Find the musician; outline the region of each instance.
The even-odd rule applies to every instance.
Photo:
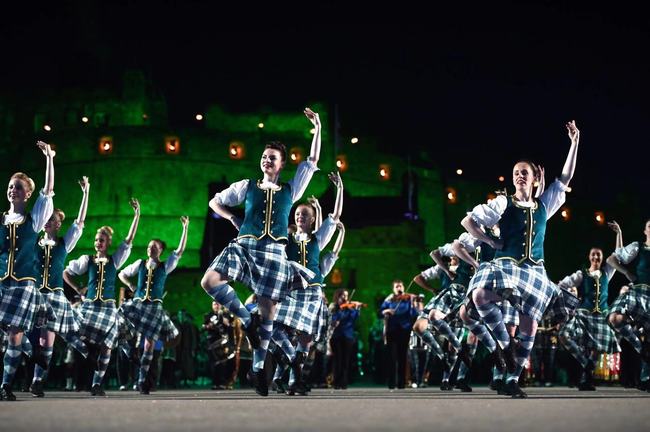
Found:
[[[231,379],[233,372],[236,352],[235,339],[234,318],[233,314],[222,308],[220,303],[213,301],[212,306],[212,311],[204,315],[204,323],[202,327],[207,332],[207,349],[209,360],[209,368],[213,383],[212,390],[224,390],[228,388],[231,383]]]
[[[334,294],[334,303],[330,306],[332,333],[330,341],[333,355],[334,383],[334,389],[347,389],[349,377],[350,362],[355,341],[354,327],[360,313],[359,309],[364,305],[358,302],[350,302],[348,290],[343,289],[337,289]]]
[[[402,280],[393,280],[393,294],[387,297],[380,308],[382,314],[384,318],[384,344],[387,345],[389,355],[388,372],[388,385],[389,389],[394,389],[396,385],[400,389],[405,388],[406,376],[407,355],[411,330],[415,320],[418,315],[418,311],[414,304],[413,299],[415,296],[409,294],[405,294],[405,288]]]

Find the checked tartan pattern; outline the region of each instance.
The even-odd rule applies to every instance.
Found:
[[[503,316],[503,320],[505,324],[511,324],[517,326],[519,325],[519,314],[517,310],[507,301],[505,301],[496,303],[496,305],[500,307]],[[471,293],[468,293],[468,295],[465,299],[465,304],[467,312],[472,319],[482,322],[482,319],[471,297]]]
[[[213,261],[210,266],[211,269],[223,275],[227,275],[228,279],[238,281],[249,287],[256,295],[270,298],[276,301],[282,301],[286,297],[290,290],[307,288],[310,280],[314,277],[314,273],[297,263],[287,260],[284,244],[267,238],[258,241],[252,238],[245,237],[233,240]]]
[[[579,309],[576,314],[560,331],[560,336],[573,340],[580,346],[589,350],[594,349],[602,353],[613,353],[621,351],[617,341],[616,336],[613,330],[608,324],[606,316],[602,314],[593,314],[588,311],[583,309]]]
[[[470,282],[469,292],[481,288],[487,289],[494,292],[512,304],[515,309],[537,321],[541,320],[546,309],[559,288],[549,280],[543,265],[531,265],[527,264],[519,265],[510,260],[496,260],[481,266]]]
[[[125,302],[120,308],[121,312],[137,333],[141,333],[145,338],[154,340],[161,339],[166,342],[173,339],[180,333],[174,325],[164,310],[161,302],[143,301],[136,299],[130,302]]]
[[[627,293],[620,294],[612,304],[609,309],[609,314],[613,313],[627,315],[627,307],[629,295],[629,292],[625,292]]]
[[[567,323],[575,314],[580,301],[577,297],[572,294],[567,290],[558,288],[558,292],[554,296],[544,314],[544,319],[550,320],[551,325]]]
[[[324,304],[322,296],[322,290],[320,286],[314,286],[301,290],[293,290],[277,308],[276,316],[274,321],[294,329],[312,335],[317,340],[321,335],[327,320],[328,307]]]
[[[104,345],[109,349],[114,347],[118,336],[118,312],[114,302],[88,301],[83,301],[80,312],[82,316],[80,324],[79,336],[86,341],[98,345]]]
[[[47,321],[56,319],[53,309],[46,300],[35,287],[33,281],[22,281],[6,280],[1,283],[0,312],[0,324],[3,329],[15,328],[27,332],[31,331],[35,327],[43,327]]]
[[[65,339],[66,335],[71,332],[78,332],[80,327],[79,324],[81,317],[78,311],[72,308],[70,303],[61,290],[48,291],[46,292],[41,292],[41,294],[51,306],[54,312],[55,318],[56,319],[47,321],[47,330],[51,331],[56,333]]]
[[[432,310],[437,310],[447,315],[457,312],[460,307],[464,302],[466,294],[466,287],[462,285],[453,283],[445,289],[444,289],[430,300],[424,307],[424,312],[428,314]]]
[[[633,319],[636,325],[644,327],[647,331],[650,330],[650,285],[642,284],[635,284],[631,285],[627,295],[627,315]]]

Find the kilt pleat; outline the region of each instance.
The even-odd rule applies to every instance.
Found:
[[[146,338],[154,340],[161,339],[166,342],[173,339],[180,333],[174,325],[169,317],[165,312],[161,302],[142,301],[138,299],[129,302],[125,302],[120,308],[122,313],[128,322],[132,325],[135,332],[140,333]]]

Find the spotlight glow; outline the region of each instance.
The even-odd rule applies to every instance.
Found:
[[[351,139],[351,143],[354,144],[358,143],[359,141],[360,140],[356,137],[354,137]]]
[[[203,115],[201,114],[196,114],[195,118],[198,122],[199,121],[203,120]]]
[[[461,175],[463,174],[463,170],[461,169],[457,169],[456,172],[457,175]]]

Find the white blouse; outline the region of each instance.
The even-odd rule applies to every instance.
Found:
[[[638,241],[636,241],[624,247],[616,249],[614,254],[621,264],[628,264],[635,259],[639,252],[640,245]],[[646,249],[650,249],[645,243],[643,246]]]
[[[294,178],[287,182],[291,185],[292,197],[292,203],[298,201],[304,193],[314,173],[319,170],[315,162],[308,160],[299,164]],[[224,190],[215,194],[214,198],[218,204],[230,207],[238,206],[244,202],[249,182],[249,178],[234,183]],[[275,183],[265,182],[261,182],[260,189],[271,189],[276,190],[281,187]]]
[[[44,228],[44,226],[52,215],[54,209],[53,204],[53,200],[54,192],[48,195],[41,190],[31,212],[33,230],[38,233]],[[10,223],[19,223],[24,222],[25,214],[8,212],[4,217],[2,222],[6,225]]]
[[[505,195],[499,195],[489,203],[477,205],[468,215],[478,224],[488,227],[492,227],[497,224],[507,207],[508,199]],[[539,200],[545,206],[547,214],[547,220],[551,218],[564,203],[566,198],[566,191],[568,187],[558,180],[555,180],[542,194]],[[532,207],[535,201],[527,202],[523,202],[517,201],[517,204],[524,207]]]
[[[572,287],[579,287],[583,282],[584,277],[583,270],[579,270],[574,273],[565,277],[558,283],[558,287],[562,288],[567,290]],[[608,281],[610,281],[613,276],[615,272],[614,268],[607,263],[603,268],[606,275]],[[593,272],[589,272],[590,276],[597,278],[601,277],[601,270],[597,270]]]
[[[70,261],[65,271],[72,275],[80,275],[84,274],[88,271],[89,259],[90,259],[89,255],[83,255],[77,259]],[[119,269],[129,257],[131,251],[132,245],[122,242],[112,256],[115,267]]]
[[[137,259],[137,260],[120,271],[119,275],[129,278],[136,276],[138,274],[142,259]],[[164,263],[163,262],[166,274],[170,274],[177,266],[180,258],[176,251],[173,251]],[[154,271],[159,264],[150,259],[147,259],[146,266]]]

